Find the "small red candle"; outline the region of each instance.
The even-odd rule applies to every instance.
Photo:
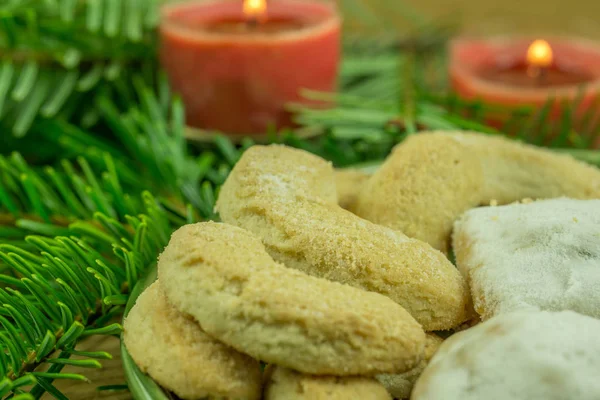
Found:
[[[554,99],[552,115],[559,115],[563,103],[572,104],[583,89],[583,98],[576,111],[580,112],[587,109],[592,101],[600,92],[600,44],[580,39],[555,38],[544,40],[534,40],[526,38],[499,38],[480,40],[459,39],[452,42],[450,48],[450,75],[452,86],[461,97],[468,99],[480,99],[487,103],[512,107],[525,106],[542,107],[550,98]]]
[[[235,1],[225,0],[215,0],[206,2],[192,2],[165,6],[162,11],[161,32],[161,62],[167,72],[174,91],[180,93],[186,106],[187,123],[193,127],[247,135],[263,134],[270,128],[291,127],[291,116],[285,107],[292,102],[301,102],[300,92],[302,88],[331,92],[335,88],[340,52],[340,19],[333,4],[307,0],[278,0],[274,1],[256,0]]]

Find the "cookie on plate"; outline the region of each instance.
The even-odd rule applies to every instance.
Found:
[[[286,368],[275,366],[268,366],[266,373],[267,377],[265,387],[264,400],[391,400],[392,398],[383,386],[373,378],[361,377],[344,377],[326,376],[306,375]]]
[[[331,163],[307,152],[282,146],[266,146],[254,146],[247,150],[235,166],[221,189],[216,207],[223,221],[250,231],[260,239],[271,256],[277,261],[308,274],[387,296],[405,308],[427,331],[452,329],[468,319],[469,293],[463,278],[454,266],[443,254],[424,242],[409,238],[402,233],[367,221],[338,206],[334,172]]]
[[[499,315],[468,330],[456,334],[445,340],[417,382],[412,394],[411,400],[563,400],[567,399],[588,400],[600,399],[600,342],[597,335],[600,330],[600,320],[569,311],[557,312],[518,312]]]
[[[474,209],[464,214],[455,224],[453,239],[457,265],[469,283],[475,309],[484,320],[498,314],[523,309],[554,310],[571,310],[600,319],[600,200],[579,200],[559,198],[548,200]]]
[[[352,212],[354,212],[359,196],[360,191],[369,179],[370,175],[358,169],[346,168],[348,169],[337,169],[335,172],[335,181],[338,199],[338,204],[343,208]]]
[[[194,317],[207,333],[242,352],[261,360],[309,374],[343,375],[371,375],[388,372],[403,372],[414,367],[422,358],[425,342],[425,334],[419,324],[401,306],[382,295],[308,275],[275,262],[258,239],[245,230],[226,224],[208,222],[187,225],[177,230],[158,260],[158,275],[167,297],[179,310]]]
[[[424,357],[416,367],[402,374],[387,374],[377,375],[376,378],[387,390],[395,399],[408,399],[413,388],[413,387],[431,359],[437,351],[443,342],[443,339],[437,335],[428,333],[427,336]]]
[[[124,343],[129,353],[139,368],[150,376],[162,386],[177,394],[182,399],[205,399],[259,400],[261,395],[261,372],[259,362],[214,339],[205,333],[196,322],[176,310],[166,299],[161,289],[159,282],[155,282],[140,295],[124,322]]]
[[[464,212],[479,205],[486,205],[493,201],[499,204],[506,204],[526,198],[554,198],[562,196],[580,199],[600,198],[600,169],[551,150],[524,144],[502,136],[460,131],[432,131],[410,136],[396,147],[378,171],[374,173],[362,190],[354,213],[368,220],[401,231],[410,237],[425,241],[443,252],[448,252],[453,222]]]

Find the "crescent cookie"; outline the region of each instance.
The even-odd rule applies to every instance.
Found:
[[[404,307],[427,331],[450,329],[458,325],[467,318],[469,296],[465,282],[457,270],[442,253],[423,242],[406,237],[403,233],[371,223],[343,209],[338,205],[333,169],[330,163],[306,152],[282,146],[254,146],[246,151],[233,169],[220,191],[217,208],[223,221],[247,229],[259,237],[272,257],[287,266],[313,275],[385,295]]]
[[[597,335],[600,330],[600,320],[585,316],[569,311],[557,312],[519,312],[499,315],[468,330],[455,334],[444,342],[416,383],[411,400],[562,400],[566,399],[589,400],[600,399],[600,342]]]
[[[400,306],[385,296],[307,275],[277,263],[268,255],[260,241],[245,230],[225,224],[211,223],[199,223],[185,226],[175,232],[158,262],[158,274],[168,299],[180,310],[193,316],[207,333],[242,352],[258,359],[310,374],[351,375],[371,375],[385,371],[405,371],[415,366],[422,358],[425,342],[425,334],[419,324]]]
[[[267,378],[264,395],[264,400],[393,400],[385,388],[373,378],[361,377],[343,377],[325,376],[305,375],[285,368],[269,365],[266,371]]]
[[[392,395],[394,399],[408,399],[415,383],[422,373],[433,356],[437,351],[443,342],[442,338],[434,334],[427,334],[424,357],[420,363],[414,368],[402,374],[396,374],[392,375],[388,374],[377,375],[376,378],[387,390]]]
[[[261,371],[259,362],[238,352],[207,335],[196,322],[186,317],[172,306],[165,297],[158,282],[155,282],[140,295],[124,322],[124,343],[130,355],[141,370],[147,373],[162,386],[177,394],[181,399],[213,399],[258,400],[261,396]]]
[[[468,211],[455,224],[453,242],[458,267],[469,282],[475,309],[484,320],[498,314],[523,309],[552,310],[571,310],[600,319],[600,200],[580,200],[559,198],[523,204],[479,208]]]
[[[335,181],[338,200],[338,204],[343,208],[352,212],[355,209],[362,186],[366,184],[370,176],[370,175],[357,169],[348,168],[344,169],[339,169],[335,170]]]
[[[425,241],[443,252],[448,252],[453,222],[464,212],[474,207],[492,202],[504,204],[527,198],[550,198],[564,196],[583,199],[600,198],[600,170],[570,157],[505,138],[475,133],[445,132],[428,132],[411,136],[397,147],[378,171],[374,173],[361,192],[354,211],[358,215],[373,222],[401,231],[410,237]]]

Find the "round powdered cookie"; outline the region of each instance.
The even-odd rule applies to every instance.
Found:
[[[443,339],[434,334],[427,334],[424,358],[416,367],[402,374],[387,374],[377,375],[376,378],[387,390],[395,399],[408,399],[413,388],[417,380],[420,376],[433,356],[437,351],[443,342]]]
[[[178,309],[195,317],[205,331],[214,337],[255,358],[310,374],[351,375],[366,375],[389,371],[403,372],[415,366],[422,357],[426,337],[419,324],[400,306],[385,296],[307,275],[274,262],[268,254],[259,240],[246,231],[230,225],[214,223],[199,223],[182,227],[173,234],[167,247],[159,258],[158,274],[167,297]]]
[[[148,374],[162,386],[177,394],[182,399],[213,399],[258,400],[261,395],[261,372],[259,362],[208,336],[196,322],[186,317],[175,309],[166,299],[158,282],[155,282],[140,295],[124,322],[124,343],[129,353],[140,369]]]
[[[375,223],[399,230],[411,237],[425,241],[443,252],[448,251],[453,222],[464,212],[473,207],[491,203],[506,204],[526,198],[551,198],[563,196],[581,199],[600,198],[600,170],[570,157],[505,138],[475,133],[453,132],[428,132],[411,136],[405,141],[398,145],[379,170],[375,172],[360,194],[356,207],[353,211],[358,215]]]
[[[254,146],[247,150],[232,171],[221,189],[217,204],[222,221],[247,229],[260,238],[273,258],[291,268],[297,269],[312,275],[385,295],[404,307],[427,331],[451,329],[467,319],[468,289],[461,275],[443,254],[426,243],[406,237],[403,233],[367,221],[343,209],[337,204],[333,169],[330,163],[306,152],[281,146]]]
[[[264,400],[388,400],[392,399],[384,387],[373,378],[361,377],[342,377],[307,375],[296,372],[286,368],[269,366],[266,371],[267,376]]]
[[[412,394],[412,400],[563,400],[567,399],[588,400],[600,399],[600,342],[597,335],[600,330],[600,320],[574,313],[570,311],[560,312],[520,312],[499,315],[466,331],[454,335],[444,342],[419,379]]]

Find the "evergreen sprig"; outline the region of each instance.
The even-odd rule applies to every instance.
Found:
[[[143,213],[126,217],[121,221],[98,211],[90,221],[76,221],[61,227],[62,235],[54,237],[36,235],[26,237],[25,241],[29,248],[3,243],[0,247],[0,258],[5,271],[0,277],[5,287],[0,290],[1,305],[0,310],[0,374],[5,378],[0,394],[4,396],[10,392],[17,394],[21,385],[36,384],[30,392],[37,399],[45,390],[52,394],[61,393],[51,384],[54,379],[87,380],[81,374],[60,373],[65,365],[96,368],[101,366],[97,359],[110,358],[108,354],[102,352],[82,353],[74,349],[78,340],[91,335],[117,335],[122,328],[114,321],[121,313],[129,292],[146,268],[156,260],[156,256],[166,244],[172,228],[166,213],[149,193],[143,193],[141,204]],[[42,363],[50,363],[50,369],[44,373],[35,369]],[[71,355],[85,356],[86,359],[72,360]],[[45,234],[47,225],[40,230]]]
[[[141,65],[156,63],[156,26],[158,19],[158,0],[47,0],[43,1],[21,0],[11,0],[0,5],[0,54],[3,60],[0,66],[0,121],[18,137],[26,135],[36,118],[74,118],[77,124],[84,127],[91,127],[96,123],[98,117],[93,108],[85,105],[94,103],[95,95],[112,87],[118,90],[126,87],[132,71],[140,69]]]

